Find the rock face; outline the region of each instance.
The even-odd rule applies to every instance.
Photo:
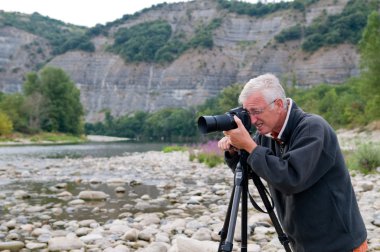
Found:
[[[144,12],[138,18],[129,20],[111,29],[107,37],[100,36],[92,38],[97,50],[92,53],[73,51],[53,57],[47,64],[55,67],[59,67],[66,71],[81,91],[81,100],[86,110],[86,121],[96,121],[102,119],[102,110],[109,109],[115,117],[138,110],[153,111],[167,107],[187,107],[199,104],[219,93],[224,88],[235,83],[244,83],[253,77],[266,72],[271,72],[279,76],[283,82],[294,83],[299,86],[309,86],[321,83],[340,83],[358,74],[358,53],[355,46],[345,44],[329,48],[323,48],[312,54],[307,54],[300,49],[301,40],[283,44],[277,44],[274,39],[275,35],[297,23],[308,24],[323,13],[331,15],[341,12],[348,0],[331,0],[321,1],[311,6],[303,13],[293,10],[286,10],[257,18],[227,12],[218,8],[216,1],[204,0],[196,0],[183,3],[170,4]],[[170,24],[174,33],[184,32],[189,38],[200,24],[206,25],[216,18],[220,18],[223,24],[213,32],[214,46],[212,50],[202,49],[189,50],[173,62],[168,64],[138,63],[126,63],[117,55],[106,52],[105,48],[113,42],[113,35],[120,27],[129,27],[141,23],[160,19],[167,20]],[[3,26],[0,30],[0,90],[4,92],[13,92],[20,91],[25,73],[29,71],[35,71],[36,67],[46,60],[50,52],[45,40],[13,28]]]
[[[27,72],[36,71],[38,66],[47,60],[50,54],[50,50],[47,44],[47,41],[34,35],[12,27],[4,26],[6,27],[0,27],[0,91],[5,92],[20,92],[22,88],[23,77]]]

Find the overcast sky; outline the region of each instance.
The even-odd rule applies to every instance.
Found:
[[[90,0],[62,0],[58,1],[52,0],[0,0],[0,10],[8,11],[12,11],[30,14],[37,12],[42,15],[68,23],[90,27],[119,19],[126,14],[132,14],[145,8],[150,7],[154,4],[163,3],[184,2],[188,0]],[[258,0],[244,0],[247,2],[255,2]]]

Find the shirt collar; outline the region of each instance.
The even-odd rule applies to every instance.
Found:
[[[292,109],[293,101],[291,98],[288,98],[286,99],[288,103],[287,112],[287,114],[283,125],[280,132],[279,131],[279,136],[278,134],[277,139],[281,140],[282,138],[283,133],[286,127],[288,122],[291,109]]]

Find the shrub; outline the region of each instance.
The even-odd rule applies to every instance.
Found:
[[[173,145],[171,146],[167,146],[163,148],[163,152],[166,153],[178,151],[181,151],[182,152],[187,150],[187,147],[183,146]]]
[[[199,153],[197,157],[197,158],[200,163],[204,163],[211,168],[223,163],[224,161],[223,157],[220,156],[215,154],[207,153]]]
[[[80,136],[70,135],[71,134],[54,133],[48,132],[44,132],[42,133],[36,134],[31,137],[30,140],[32,142],[38,143],[39,142],[44,142],[63,143],[79,143],[85,140],[84,139],[84,138]]]
[[[116,32],[115,37],[115,42],[111,50],[112,51],[121,55],[125,61],[129,61],[136,62],[143,61],[150,62],[154,61],[156,53],[163,47],[167,44],[171,36],[172,32],[171,26],[168,22],[164,21],[154,21],[150,22],[142,23],[128,28],[121,28]]]
[[[213,140],[215,141],[210,141],[206,143],[201,145],[198,147],[199,151],[197,152],[191,152],[190,155],[190,160],[193,161],[196,159],[201,163],[205,163],[206,165],[210,167],[214,167],[224,162],[224,155],[223,151],[218,148],[217,145],[217,141]]]
[[[380,149],[380,144],[369,143],[367,144],[363,144],[359,146],[357,151],[354,155],[356,166],[360,171],[366,174],[373,172],[377,169],[376,168],[380,166],[380,155],[379,157]]]
[[[13,125],[12,122],[8,116],[8,115],[3,112],[0,111],[0,135],[5,135],[11,133],[13,129]]]

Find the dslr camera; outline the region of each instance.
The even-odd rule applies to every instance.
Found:
[[[204,134],[213,132],[218,131],[226,131],[237,128],[237,125],[233,117],[235,115],[240,119],[247,130],[250,131],[251,125],[250,115],[247,110],[242,107],[237,107],[229,111],[222,115],[202,116],[198,118],[198,127],[200,131]]]

